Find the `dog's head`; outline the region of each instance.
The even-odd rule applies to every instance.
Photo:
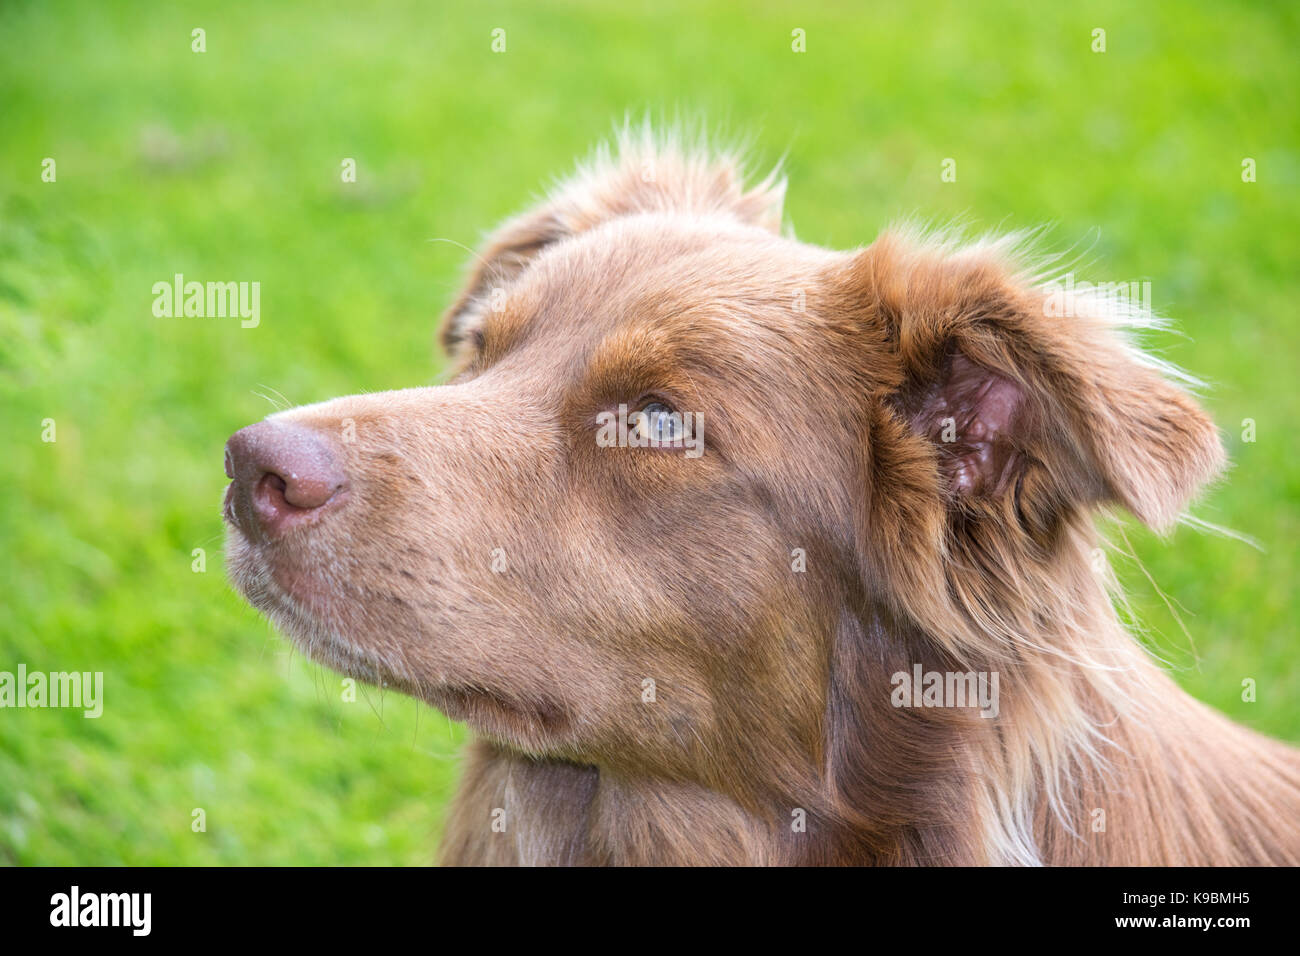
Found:
[[[1000,243],[960,249],[887,235],[858,253],[830,252],[780,235],[782,188],[772,179],[746,190],[734,164],[635,139],[492,236],[445,321],[443,337],[458,370],[449,385],[352,396],[279,413],[236,434],[227,446],[229,566],[238,588],[312,655],[346,673],[406,690],[514,749],[604,765],[620,773],[644,770],[720,785],[750,762],[783,763],[791,752],[822,760],[836,633],[867,606],[957,651],[989,638],[999,594],[1030,567],[1051,567],[1068,536],[1096,507],[1118,502],[1152,526],[1166,527],[1223,460],[1215,429],[1188,396],[1123,342],[1109,306],[1081,295],[1069,315],[1053,315],[1051,292],[1026,281]]]

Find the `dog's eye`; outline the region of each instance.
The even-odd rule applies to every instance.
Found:
[[[651,441],[664,443],[677,441],[682,437],[683,425],[681,417],[666,405],[659,402],[653,402],[646,405],[640,412],[640,418],[637,424],[642,433]]]

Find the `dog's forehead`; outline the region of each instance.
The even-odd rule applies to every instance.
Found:
[[[672,216],[637,216],[622,218],[554,244],[541,255],[528,277],[535,281],[571,284],[574,291],[609,293],[634,291],[654,284],[681,287],[694,283],[702,289],[721,286],[738,277],[739,268],[724,273],[716,269],[725,256],[756,260],[770,237],[756,229],[738,229],[724,221]]]
[[[643,214],[616,220],[548,247],[521,277],[517,287],[519,318],[560,331],[579,322],[587,335],[654,326],[665,330],[697,325],[719,325],[734,329],[762,313],[794,311],[816,278],[815,267],[824,264],[824,254],[757,228],[722,218]]]
[[[711,380],[716,390],[764,390],[760,382],[801,374],[826,362],[830,340],[812,306],[829,268],[843,255],[721,217],[669,214],[646,214],[622,217],[546,245],[500,293],[460,323],[478,345],[470,366],[557,396],[567,390],[628,393],[690,375],[701,389]]]
[[[633,398],[647,391],[693,401],[732,395],[734,406],[761,404],[759,397],[829,361],[830,340],[809,304],[827,266],[839,255],[760,230],[694,217],[637,216],[552,244],[516,279],[500,309],[485,314],[481,368],[492,370],[492,380],[528,388],[557,401]],[[783,394],[793,395],[801,387],[793,383]]]

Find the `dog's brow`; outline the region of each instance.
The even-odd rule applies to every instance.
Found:
[[[733,335],[702,311],[693,310],[672,313],[658,318],[647,317],[608,332],[591,349],[586,365],[585,380],[592,391],[609,397],[622,396],[634,398],[643,391],[661,390],[684,401],[699,404],[704,400],[699,387],[710,377],[707,370],[721,363],[736,366],[744,363],[725,359],[736,351]]]

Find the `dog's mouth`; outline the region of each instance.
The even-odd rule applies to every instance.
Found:
[[[253,540],[227,515],[226,557],[228,574],[235,588],[249,603],[269,616],[275,616],[276,612],[288,611],[298,618],[325,626],[335,617],[330,590],[318,572],[302,566],[302,558],[260,541]]]
[[[228,530],[226,548],[227,572],[233,586],[253,606],[264,614],[310,656],[348,675],[387,685],[398,675],[387,674],[381,661],[359,644],[341,637],[350,629],[349,607],[355,603],[340,597],[337,587],[331,585],[319,571],[306,566],[303,556],[287,553],[264,542],[254,542],[227,514]]]
[[[422,701],[500,741],[524,740],[557,744],[573,729],[569,710],[549,695],[526,697],[477,680],[470,682],[452,673],[421,673],[410,665],[396,642],[377,647],[347,635],[354,633],[366,599],[364,595],[341,595],[338,584],[325,582],[320,574],[298,567],[296,563],[268,553],[265,545],[251,542],[232,523],[227,547],[228,569],[234,587],[310,658],[346,676],[381,688],[396,690]]]

